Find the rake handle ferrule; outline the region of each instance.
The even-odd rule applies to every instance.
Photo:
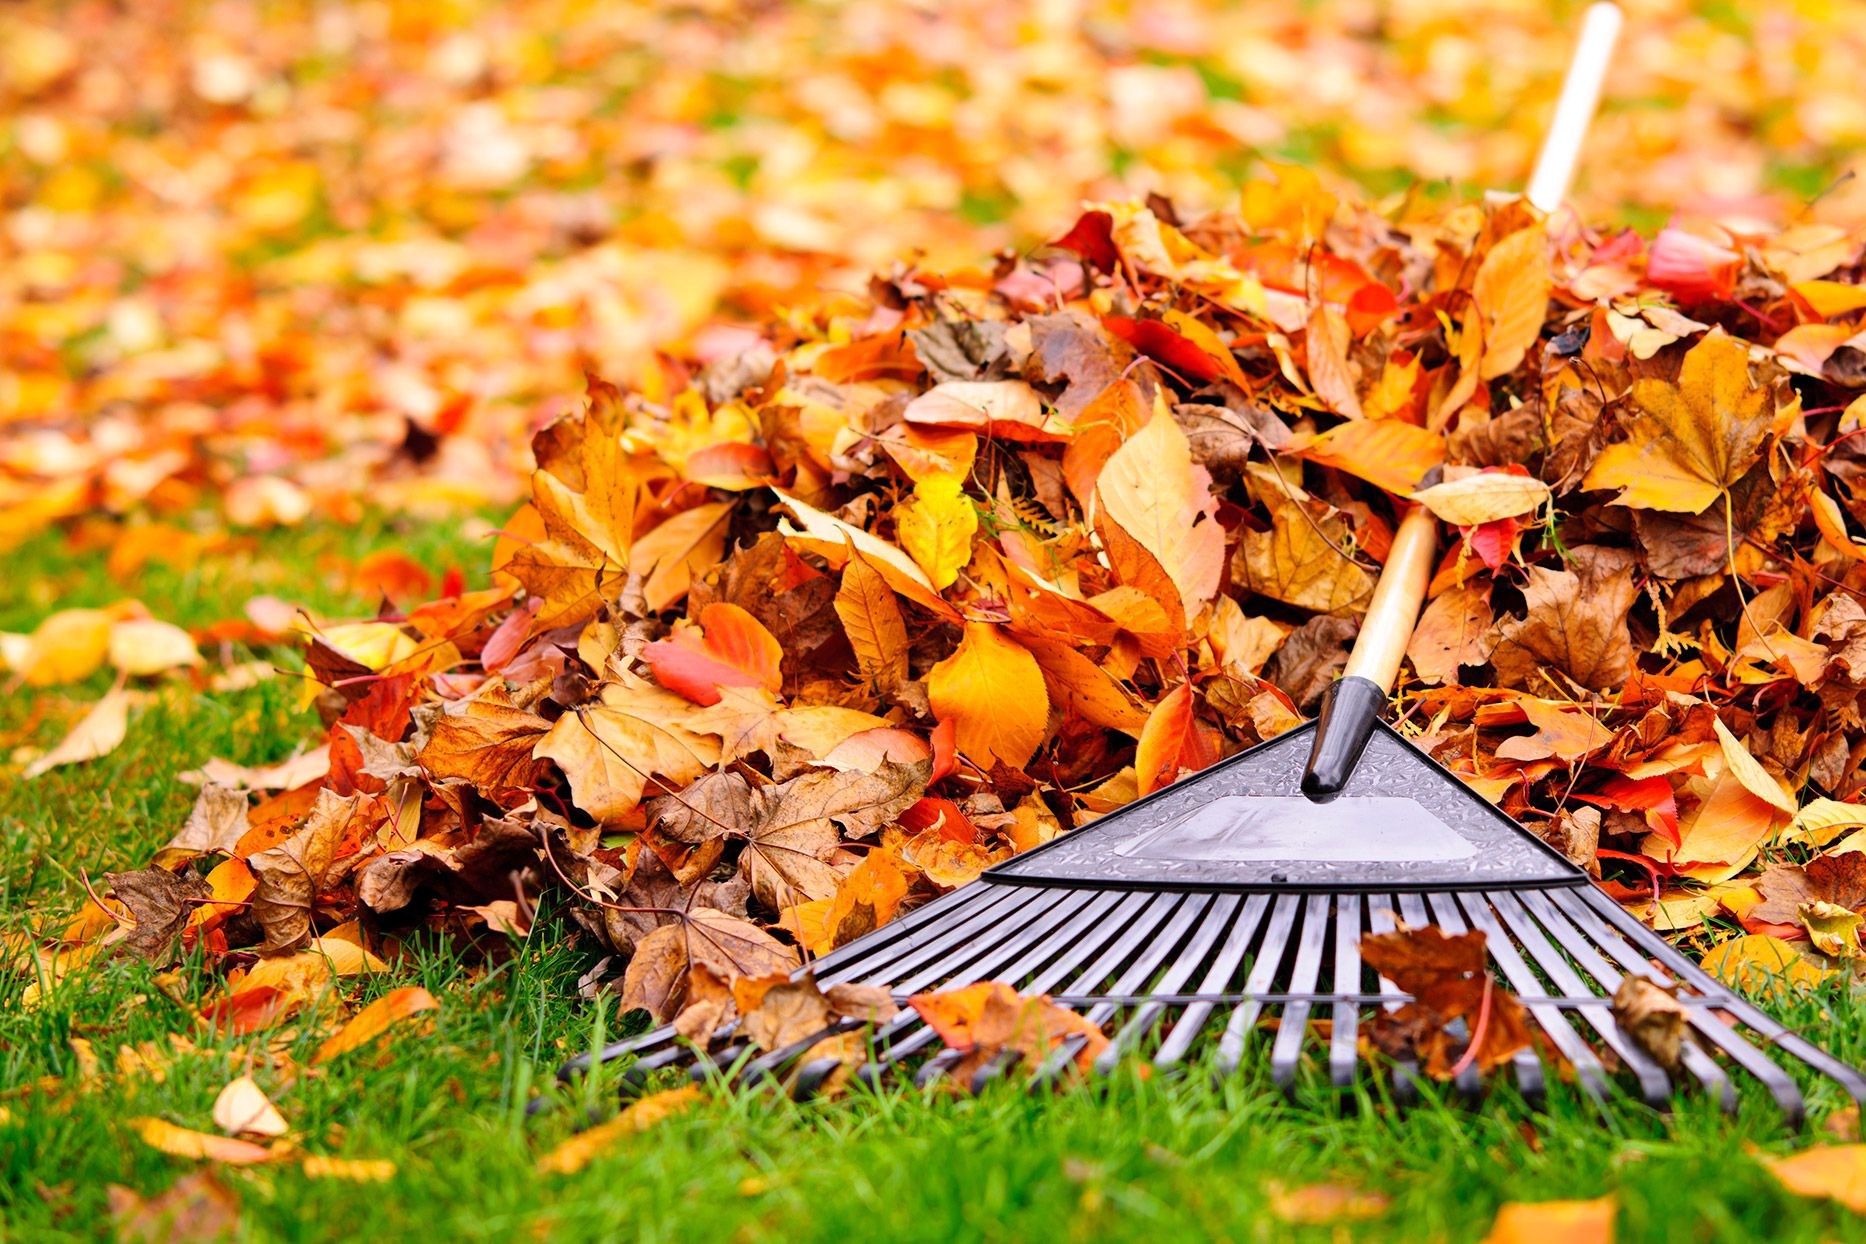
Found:
[[[1420,612],[1432,573],[1437,544],[1435,518],[1422,506],[1414,506],[1400,524],[1343,674],[1324,694],[1311,752],[1302,781],[1303,794],[1319,803],[1333,798],[1346,786],[1384,708]]]

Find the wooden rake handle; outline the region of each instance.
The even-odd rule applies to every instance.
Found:
[[[1436,521],[1424,505],[1415,505],[1400,523],[1343,674],[1324,694],[1309,760],[1302,779],[1302,792],[1312,800],[1323,803],[1337,796],[1348,782],[1384,709],[1418,617],[1433,570],[1437,545]]]

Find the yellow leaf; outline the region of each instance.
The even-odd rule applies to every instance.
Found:
[[[1360,607],[1372,590],[1374,576],[1342,554],[1351,539],[1346,523],[1337,515],[1318,516],[1301,512],[1302,501],[1279,485],[1270,468],[1250,468],[1253,495],[1270,511],[1272,526],[1269,532],[1245,531],[1233,560],[1233,579],[1258,594],[1318,612],[1345,613]]]
[[[106,658],[113,618],[106,611],[90,609],[61,610],[45,618],[30,636],[23,654],[11,664],[30,686],[45,686],[83,680],[96,671]]]
[[[1722,754],[1730,772],[1748,791],[1772,806],[1792,816],[1797,810],[1794,798],[1774,776],[1768,773],[1720,719],[1714,720],[1714,728],[1721,745]]]
[[[1049,702],[1041,668],[1029,652],[989,623],[968,622],[958,649],[927,673],[928,698],[937,718],[955,722],[957,750],[986,769],[999,762],[1017,770],[1027,763],[1047,733]]]
[[[1361,420],[1347,422],[1305,441],[1293,441],[1284,451],[1353,474],[1397,495],[1409,495],[1429,471],[1445,461],[1446,445],[1443,435],[1397,419]]]
[[[1850,283],[1828,280],[1811,280],[1794,283],[1790,289],[1805,298],[1818,315],[1827,318],[1843,315],[1866,307],[1866,287]]]
[[[125,675],[135,677],[155,674],[179,667],[200,665],[201,658],[189,634],[177,625],[151,618],[141,618],[118,622],[111,628],[108,640],[108,658],[111,664]]]
[[[1194,471],[1188,439],[1162,404],[1149,421],[1110,456],[1096,482],[1102,513],[1154,557],[1178,590],[1186,616],[1191,617],[1216,594],[1224,566],[1224,532],[1216,520],[1210,479],[1202,469]]]
[[[119,686],[108,691],[76,724],[60,743],[31,763],[24,771],[24,777],[34,778],[56,767],[95,759],[112,752],[123,740],[127,732],[128,694]]]
[[[243,1140],[190,1130],[154,1117],[137,1117],[129,1120],[129,1125],[147,1145],[177,1157],[217,1161],[232,1165],[248,1165],[269,1162],[275,1155],[267,1149]]]
[[[1818,848],[1824,848],[1845,830],[1866,827],[1866,804],[1846,803],[1823,797],[1812,800],[1797,812],[1792,822],[1782,835],[1783,843],[1806,842]]]
[[[397,1023],[423,1011],[438,1009],[439,1003],[429,991],[419,986],[410,986],[394,990],[371,1003],[351,1019],[335,1034],[320,1045],[312,1061],[317,1065],[375,1041]]]
[[[781,520],[778,530],[793,546],[824,556],[833,567],[843,565],[851,549],[865,557],[895,592],[949,620],[958,620],[957,610],[942,598],[916,562],[901,549],[774,488],[779,501],[796,517],[797,526]]]
[[[1700,514],[1755,463],[1773,418],[1770,390],[1751,386],[1747,347],[1717,330],[1712,331],[1686,354],[1677,386],[1653,378],[1636,381],[1629,396],[1635,415],[1628,424],[1629,440],[1605,447],[1583,479],[1584,489],[1622,488],[1615,502],[1630,507]]]
[[[865,678],[872,678],[887,687],[905,680],[908,674],[908,642],[905,623],[897,598],[881,574],[859,554],[853,554],[844,565],[834,607],[857,660],[857,668]]]
[[[533,758],[555,760],[569,780],[577,806],[600,821],[620,820],[637,806],[651,774],[667,779],[677,788],[686,785],[719,762],[719,742],[688,727],[694,706],[677,695],[647,685],[604,684],[598,702],[563,714],[533,748]]]
[[[964,495],[959,477],[942,473],[918,482],[911,497],[894,511],[899,543],[922,569],[935,590],[944,590],[956,580],[960,569],[970,560],[972,541],[979,526],[976,511]]]
[[[1764,1159],[1764,1165],[1789,1192],[1802,1197],[1833,1199],[1857,1214],[1866,1214],[1866,1144],[1851,1144],[1816,1148],[1788,1157]]]
[[[303,1159],[301,1169],[308,1178],[332,1178],[356,1182],[384,1182],[393,1177],[397,1169],[396,1163],[386,1159],[347,1159],[311,1154]]]
[[[1784,983],[1792,989],[1811,989],[1820,985],[1825,975],[1819,967],[1807,960],[1793,944],[1769,935],[1749,934],[1733,938],[1719,944],[1702,958],[1701,967],[1733,987],[1753,992],[1766,990]]]
[[[1592,1200],[1509,1203],[1502,1206],[1483,1244],[1613,1244],[1617,1204],[1612,1195]]]
[[[569,1138],[538,1161],[537,1168],[539,1174],[573,1174],[581,1170],[619,1139],[651,1128],[693,1107],[703,1096],[701,1088],[693,1085],[686,1085],[648,1095],[631,1104],[613,1119]]]
[[[1484,351],[1479,368],[1480,379],[1488,380],[1516,370],[1528,348],[1538,339],[1547,311],[1552,286],[1544,228],[1538,223],[1512,233],[1491,248],[1480,266],[1473,285],[1473,298],[1484,319]]]
[[[1540,507],[1551,495],[1548,485],[1532,477],[1496,472],[1486,472],[1438,484],[1411,494],[1411,499],[1425,505],[1437,518],[1455,526],[1472,526],[1529,513]]]

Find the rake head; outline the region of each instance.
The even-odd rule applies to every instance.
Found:
[[[1580,1091],[1603,1101],[1623,1084],[1659,1108],[1681,1090],[1699,1089],[1734,1111],[1743,1075],[1757,1079],[1795,1126],[1805,1115],[1802,1089],[1782,1059],[1829,1077],[1857,1101],[1866,1101],[1866,1078],[1731,992],[1592,886],[1588,877],[1381,723],[1337,802],[1320,806],[1290,795],[1312,725],[1291,732],[989,871],[977,881],[811,963],[817,983],[880,985],[897,997],[996,980],[1027,994],[1048,993],[1110,1034],[1093,1067],[1104,1074],[1132,1057],[1169,1071],[1208,1057],[1224,1073],[1267,1055],[1273,1082],[1290,1091],[1305,1061],[1320,1061],[1332,1085],[1348,1089],[1361,1075],[1358,1038],[1370,1018],[1409,999],[1361,961],[1362,935],[1432,925],[1449,934],[1483,931],[1492,975],[1520,998],[1545,1047],[1566,1062]],[[700,1047],[666,1026],[567,1063],[559,1077],[576,1077],[594,1062],[632,1056],[631,1081],[674,1066],[746,1082],[781,1081],[797,1097],[811,1096],[843,1061],[810,1054],[817,1041],[859,1027],[846,1020],[781,1050],[761,1051],[730,1026]],[[877,1086],[896,1077],[927,1085],[962,1062],[911,1009],[872,1030],[858,1081]],[[1616,1020],[1611,999],[1629,974],[1675,989],[1690,1032],[1676,1074],[1668,1073]],[[1554,1070],[1527,1049],[1512,1059],[1511,1075],[1526,1098],[1539,1100]],[[1060,1042],[1028,1077],[1036,1088],[1056,1083],[1075,1063],[1082,1037]],[[1418,1068],[1399,1062],[1388,1068],[1397,1100],[1417,1094]],[[1483,1079],[1469,1066],[1453,1079],[1462,1096],[1478,1097]],[[1011,1069],[1010,1053],[976,1070],[973,1088]]]

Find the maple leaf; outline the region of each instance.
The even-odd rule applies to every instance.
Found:
[[[1589,545],[1572,551],[1569,571],[1532,566],[1523,590],[1527,608],[1523,618],[1505,618],[1498,625],[1498,641],[1490,657],[1500,685],[1537,689],[1549,686],[1547,669],[1556,669],[1588,689],[1602,690],[1621,684],[1632,673],[1634,653],[1626,621],[1636,596],[1630,555],[1622,551]]]
[[[650,932],[637,943],[624,978],[621,1004],[622,1010],[644,1009],[658,1022],[666,1022],[679,1012],[687,999],[689,976],[698,967],[728,983],[741,976],[756,976],[797,967],[795,952],[755,925],[712,909],[700,908]]]
[[[555,761],[568,779],[578,806],[598,820],[616,821],[636,808],[649,781],[655,781],[658,789],[683,786],[720,761],[718,740],[690,728],[691,704],[669,692],[641,684],[604,683],[595,702],[565,713],[534,746],[533,757]]]
[[[1232,561],[1233,578],[1252,591],[1299,607],[1325,613],[1348,612],[1370,596],[1374,577],[1342,552],[1352,543],[1346,525],[1338,516],[1317,517],[1298,509],[1303,503],[1258,468],[1252,468],[1253,492],[1270,512],[1272,528],[1267,532],[1245,531]]]
[[[540,763],[532,756],[537,743],[550,730],[551,722],[515,704],[502,684],[495,682],[471,698],[447,704],[434,724],[427,741],[415,759],[434,779],[462,778],[484,791],[531,788],[540,776]]]
[[[1377,1016],[1371,1037],[1390,1053],[1421,1056],[1432,1076],[1449,1080],[1458,1064],[1469,1061],[1485,1072],[1502,1064],[1535,1042],[1525,1009],[1515,996],[1491,978],[1487,964],[1486,935],[1480,931],[1448,935],[1434,926],[1361,937],[1360,945],[1363,961],[1414,999],[1395,1011]],[[1459,1052],[1445,1026],[1461,1018],[1468,1027],[1471,1045]]]
[[[923,796],[931,762],[904,765],[886,761],[869,774],[816,770],[754,792],[751,823],[743,830],[748,845],[741,861],[755,893],[768,907],[781,908],[803,900],[827,899],[835,896],[842,872],[826,863],[845,836],[862,838],[896,819]]]
[[[938,718],[955,722],[957,750],[981,765],[1003,764],[1014,769],[1026,765],[1048,732],[1049,702],[1041,668],[1028,651],[992,624],[968,621],[957,651],[933,667],[926,678],[929,701]]]
[[[1676,384],[1645,378],[1634,383],[1628,399],[1635,414],[1627,423],[1629,440],[1605,447],[1581,483],[1587,489],[1621,488],[1617,504],[1698,515],[1739,481],[1758,459],[1773,418],[1773,392],[1751,382],[1748,347],[1715,329],[1687,352]]]

